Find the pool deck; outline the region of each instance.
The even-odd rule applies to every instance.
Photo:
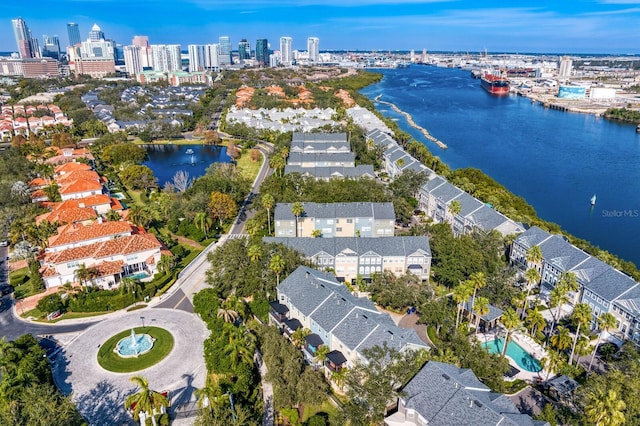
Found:
[[[548,356],[546,350],[530,337],[523,333],[519,332],[514,332],[510,338],[519,345],[534,358],[539,362],[543,358]],[[537,378],[546,378],[547,374],[547,370],[544,368],[539,372],[530,372],[522,369],[511,357],[507,356],[510,365],[518,369],[520,372],[513,377],[513,379],[521,379],[533,384],[540,379]],[[487,342],[504,337],[504,333],[486,333],[484,334],[477,334],[478,338],[481,343]]]

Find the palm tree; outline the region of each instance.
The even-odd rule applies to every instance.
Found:
[[[13,342],[8,342],[4,336],[0,340],[0,370],[3,376],[7,374],[8,367],[12,365],[14,361],[13,359],[18,357],[22,353],[15,346]]]
[[[212,402],[221,395],[221,391],[219,386],[211,379],[207,379],[207,382],[204,388],[196,389],[194,393],[197,398],[198,406],[201,410],[206,407],[210,410],[212,410],[213,406]]]
[[[569,364],[571,366],[574,355],[577,342],[580,335],[580,330],[582,326],[587,326],[591,320],[592,316],[591,308],[588,304],[584,303],[579,303],[575,305],[572,315],[572,321],[576,327],[576,330],[569,359]]]
[[[284,168],[286,164],[285,160],[282,156],[278,155],[272,155],[269,159],[269,165],[272,169],[276,170],[279,177],[282,177],[282,171]]]
[[[474,311],[476,316],[475,333],[478,333],[479,324],[481,316],[483,316],[489,313],[489,299],[484,297],[478,297],[475,304],[475,309]]]
[[[229,308],[222,307],[217,310],[217,317],[223,319],[224,322],[232,324],[237,320],[239,316],[238,312],[230,308]]]
[[[166,274],[170,273],[171,271],[175,266],[176,262],[175,263],[175,258],[171,255],[161,255],[160,262],[159,260],[158,266],[160,271]]]
[[[526,251],[525,255],[525,259],[527,263],[526,268],[528,269],[534,266],[537,267],[542,260],[543,256],[540,246],[536,245],[531,247]]]
[[[140,413],[142,412],[151,417],[153,425],[155,426],[154,410],[160,411],[169,406],[168,399],[162,394],[149,388],[149,383],[143,376],[134,376],[129,379],[140,388],[139,392],[126,397],[125,402],[125,410],[133,410],[133,414],[134,420],[138,421]]]
[[[473,289],[468,281],[464,281],[454,288],[453,294],[453,298],[457,305],[456,325],[456,329],[457,329],[461,318],[464,307],[464,303],[468,300],[472,293]]]
[[[504,345],[502,351],[502,356],[505,357],[507,347],[511,337],[513,331],[520,327],[521,321],[517,313],[511,308],[507,308],[504,312],[501,318],[501,321],[506,330]]]
[[[607,426],[616,426],[624,424],[626,420],[624,411],[626,408],[626,404],[623,400],[619,399],[617,392],[612,389],[606,389],[602,386],[597,386],[589,394],[589,402],[585,408],[585,412],[587,419],[591,424]]]
[[[208,220],[209,216],[206,212],[198,212],[194,217],[194,225],[205,234],[205,238],[207,237],[207,233],[209,229],[209,224]]]
[[[559,281],[558,281],[555,286],[551,292],[550,297],[550,303],[551,307],[556,307],[556,312],[553,316],[552,324],[549,333],[549,337],[554,330],[557,322],[560,318],[561,310],[561,306],[569,302],[568,290],[565,284]]]
[[[456,200],[452,200],[454,201],[451,201],[448,207],[448,212],[453,216],[458,215],[461,211],[462,206],[460,202]]]
[[[79,281],[82,286],[85,286],[86,281],[88,280],[90,276],[90,272],[89,270],[84,263],[80,264],[79,264],[77,268],[74,272],[74,278],[78,281]]]
[[[603,334],[609,330],[615,328],[617,325],[617,321],[615,317],[610,313],[601,313],[597,320],[598,328],[601,331],[598,335],[597,341],[590,360],[588,368],[588,372],[591,372],[592,364]]]
[[[121,217],[119,213],[115,210],[110,210],[106,213],[106,217],[107,221],[117,221],[121,220]]]
[[[569,348],[572,344],[572,340],[569,331],[566,327],[560,326],[557,329],[557,333],[551,336],[550,340],[552,345],[559,351],[564,351]]]
[[[133,279],[129,277],[126,277],[121,279],[119,287],[120,287],[121,294],[128,294],[135,290],[137,284],[136,280]]]
[[[253,363],[253,359],[255,348],[255,341],[254,337],[244,326],[238,327],[228,325],[223,328],[223,334],[229,339],[224,349],[224,353],[229,356],[233,370],[236,370],[240,362],[250,365]]]
[[[263,195],[261,200],[262,206],[266,209],[267,213],[268,223],[268,231],[269,235],[271,234],[270,225],[271,215],[270,211],[275,205],[275,200],[273,196],[267,193]]]
[[[348,368],[344,367],[340,369],[331,373],[331,379],[342,391],[344,384],[345,380],[348,374]]]
[[[526,323],[530,330],[532,336],[535,336],[537,331],[545,327],[546,323],[544,318],[538,309],[538,305],[533,308],[528,310],[526,318]]]
[[[523,320],[526,309],[526,307],[532,284],[537,284],[540,280],[540,274],[537,269],[533,268],[527,270],[525,274],[525,278],[527,282],[527,290],[523,306],[521,319],[522,318]]]
[[[257,262],[261,260],[262,256],[262,249],[260,245],[258,244],[253,244],[255,245],[251,245],[248,249],[248,255],[251,261],[253,262]]]
[[[323,366],[329,352],[330,352],[330,348],[326,345],[323,344],[317,348],[314,354],[314,361],[320,365],[321,366]]]
[[[276,274],[277,280],[277,285],[279,285],[279,280],[280,274],[284,271],[285,265],[284,259],[278,254],[274,254],[270,260],[269,265],[270,270]]]
[[[304,345],[305,339],[307,337],[311,334],[310,330],[306,328],[300,328],[298,329],[292,333],[291,338],[292,343],[297,347],[300,348]]]
[[[294,215],[296,219],[296,236],[297,238],[299,233],[298,226],[299,218],[304,212],[304,208],[303,204],[299,202],[296,202],[292,204],[292,212]]]
[[[548,381],[552,371],[555,372],[560,370],[564,363],[564,360],[560,353],[554,350],[548,350],[548,356],[540,360],[540,364],[547,370],[546,380]]]
[[[484,272],[475,272],[469,276],[469,281],[473,287],[473,295],[470,310],[470,314],[474,311],[475,305],[476,294],[477,290],[485,287],[487,282]]]

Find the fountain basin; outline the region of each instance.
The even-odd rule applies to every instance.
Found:
[[[130,336],[120,339],[117,344],[114,350],[119,356],[124,358],[131,357],[136,357],[151,350],[153,346],[154,340],[149,334],[135,334],[132,328]]]

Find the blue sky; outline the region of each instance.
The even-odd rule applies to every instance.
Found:
[[[310,36],[319,36],[321,49],[429,50],[492,51],[555,53],[640,53],[640,0],[571,0],[537,1],[427,0],[172,0],[60,0],[52,1],[34,0],[27,3],[11,0],[3,0],[0,10],[0,51],[16,51],[10,20],[21,15],[41,44],[43,34],[59,34],[63,45],[68,43],[66,23],[71,21],[79,23],[82,38],[86,37],[93,23],[98,23],[107,36],[123,44],[129,44],[133,35],[148,35],[151,43],[178,43],[182,45],[212,43],[221,35],[230,35],[235,50],[241,37],[248,39],[254,48],[256,38],[267,38],[273,48],[277,48],[279,36],[292,36],[294,49],[306,50],[306,39]]]

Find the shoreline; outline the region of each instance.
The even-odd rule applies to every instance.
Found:
[[[624,267],[614,266],[626,274],[633,276],[639,273],[640,267],[636,262],[623,257],[610,251],[610,249],[604,248],[591,242],[591,241],[575,235],[563,229],[561,225],[542,218],[535,212],[535,218],[539,221],[557,226],[560,231],[549,231],[551,232],[566,236],[572,244],[597,258],[601,258],[596,253],[601,251],[608,253],[614,257],[616,261],[630,264],[635,271],[627,271]],[[408,124],[413,127],[419,130],[423,130],[428,133],[429,132],[417,125],[413,126],[409,120],[410,114],[403,111],[393,104],[389,102],[379,100],[384,95],[380,94],[374,98],[366,97],[374,102],[375,111],[387,121],[392,119],[386,116],[376,108],[375,103],[385,104],[391,106],[394,110],[407,118]],[[582,113],[593,113],[589,111],[565,109],[562,111]],[[513,192],[507,189],[510,194],[517,197],[521,197],[524,201],[528,203],[524,197]],[[490,175],[479,169],[482,174],[493,180],[497,183]],[[532,99],[524,93],[520,95],[530,99],[535,103],[538,99]],[[426,143],[418,141],[428,149],[429,149]],[[396,124],[399,130],[404,131]],[[603,116],[600,114],[595,114],[599,117]],[[429,135],[429,140],[434,136]],[[585,247],[581,242],[587,245]],[[544,106],[542,102],[539,103]]]
[[[382,94],[381,94],[374,98],[374,102],[389,106],[396,112],[404,116],[410,126],[418,130],[429,140],[433,142],[442,149],[447,149],[448,147],[445,143],[431,135],[428,130],[420,126],[415,122],[410,114],[402,110],[394,104],[390,102],[383,101],[381,100]]]

